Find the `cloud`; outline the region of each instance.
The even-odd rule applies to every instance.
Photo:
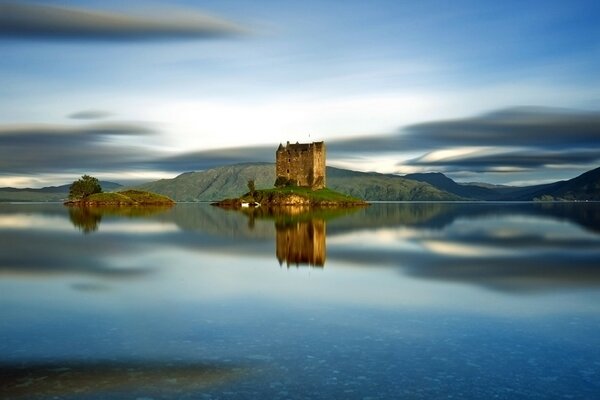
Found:
[[[103,119],[111,116],[113,114],[107,111],[97,110],[81,110],[83,111],[76,112],[68,115],[68,118],[73,119],[91,120],[96,119]]]
[[[432,166],[457,170],[461,168],[476,168],[480,171],[504,170],[516,170],[526,168],[535,168],[551,165],[579,165],[597,162],[600,158],[600,111],[580,111],[552,108],[518,107],[501,110],[475,117],[422,123],[409,126],[392,135],[382,135],[331,142],[328,149],[332,155],[346,157],[358,154],[370,156],[376,153],[388,153],[407,154],[411,152],[428,152],[423,155],[404,162],[399,162],[398,165]]]
[[[562,151],[547,151],[525,150],[499,153],[495,152],[488,154],[465,155],[460,157],[452,158],[443,158],[431,160],[426,157],[431,153],[429,153],[424,156],[416,158],[401,164],[406,164],[422,166],[432,166],[476,169],[480,171],[493,171],[503,167],[513,167],[513,169],[526,168],[538,168],[550,165],[561,165],[586,164],[598,162],[600,159],[600,148],[596,150]]]
[[[274,162],[276,146],[254,146],[250,147],[242,147],[218,149],[185,153],[173,156],[158,158],[147,163],[147,167],[173,171],[195,171],[227,165],[249,162]]]
[[[13,38],[24,38],[73,40],[147,40],[224,37],[243,34],[247,31],[235,23],[189,10],[176,12],[166,11],[153,15],[137,15],[115,12],[108,12],[90,9],[52,6],[31,3],[27,4],[4,2],[0,4],[0,37]]]
[[[372,152],[417,151],[437,150],[446,148],[471,146],[476,147],[486,146],[503,147],[528,147],[544,149],[560,150],[564,148],[600,148],[600,112],[591,112],[539,107],[517,107],[497,111],[475,117],[422,123],[411,125],[392,135],[380,135],[335,141],[335,150],[341,153],[352,152],[368,153]]]
[[[413,125],[406,128],[407,138],[416,141],[415,146],[426,149],[430,148],[462,146],[498,146],[502,147],[513,146],[532,147],[542,149],[562,150],[566,147],[571,148],[579,148],[600,147],[600,113],[547,108],[539,108],[523,107],[503,110],[476,117],[461,119],[432,122]]]
[[[142,124],[122,123],[106,123],[80,126],[54,125],[32,125],[0,126],[0,170],[4,174],[63,172],[71,170],[79,171],[89,169],[112,170],[129,166],[133,163],[151,156],[147,150],[142,150],[141,146],[127,145],[118,141],[123,138],[140,137],[152,135],[156,132]]]

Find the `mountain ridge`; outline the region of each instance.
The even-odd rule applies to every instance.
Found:
[[[427,173],[400,175],[355,171],[333,167],[327,167],[327,186],[333,190],[370,201],[449,201],[464,200],[487,201],[600,201],[600,166],[571,179],[538,185],[519,187],[478,183],[459,183],[441,173]],[[263,189],[272,188],[275,180],[275,168],[272,162],[232,164],[197,172],[185,172],[173,178],[149,182],[133,187],[166,195],[178,201],[216,201],[231,197],[238,197],[247,191],[247,180],[254,179],[256,188]],[[15,201],[61,201],[67,198],[70,184],[35,189],[6,187],[0,188],[0,202]],[[114,182],[101,181],[102,188],[107,191],[126,187]]]
[[[404,178],[428,183],[439,189],[464,197],[470,200],[505,201],[554,201],[600,201],[600,166],[571,179],[545,184],[520,187],[493,185],[483,187],[478,185],[458,183],[441,173],[421,173],[404,175]]]

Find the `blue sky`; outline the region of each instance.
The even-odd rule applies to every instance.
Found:
[[[600,4],[596,1],[485,2],[331,1],[218,1],[141,2],[89,1],[0,2],[0,186],[39,186],[69,182],[84,172],[115,181],[142,181],[239,161],[273,161],[276,145],[286,141],[327,140],[329,165],[361,170],[394,173],[441,171],[458,180],[524,184],[570,178],[600,164]]]

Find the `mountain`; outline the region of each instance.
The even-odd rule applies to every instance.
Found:
[[[490,200],[498,197],[498,193],[497,189],[483,187],[479,185],[461,184],[458,183],[441,173],[412,173],[404,176],[404,178],[416,181],[429,183],[431,185],[439,189],[467,199],[486,200]]]
[[[579,200],[600,201],[600,168],[596,168],[577,177],[566,181],[562,181],[549,185],[545,188],[543,188],[533,195],[539,199],[544,196],[548,199],[551,197],[558,200]]]
[[[67,184],[59,186],[52,186],[40,188],[22,188],[4,187],[0,188],[0,202],[6,202],[13,201],[18,202],[22,201],[27,202],[38,202],[61,201],[67,198],[71,184]],[[103,181],[99,181],[103,191],[115,191],[123,186],[115,182]]]
[[[250,164],[239,164],[216,168],[203,171],[186,173],[171,179],[165,179],[137,186],[137,189],[145,190],[169,196],[177,201],[212,201],[230,197],[237,197],[248,191],[247,185],[248,179],[254,179],[256,189],[272,188],[275,181],[275,169],[273,163],[254,163]],[[327,188],[366,200],[403,200],[407,201],[446,200],[460,200],[460,197],[437,189],[426,183],[411,181],[398,176],[374,173],[367,173],[327,167]]]
[[[577,177],[569,180],[539,185],[520,187],[503,186],[499,185],[465,184],[458,183],[440,173],[405,174],[404,178],[421,182],[426,182],[439,189],[471,200],[510,201],[560,200],[600,201],[600,168],[596,168]]]

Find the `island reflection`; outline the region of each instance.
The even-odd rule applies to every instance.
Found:
[[[85,234],[94,232],[98,230],[101,221],[104,216],[112,216],[132,218],[140,218],[148,217],[162,213],[172,208],[172,205],[155,205],[151,206],[68,206],[69,218],[73,225]]]
[[[0,253],[0,275],[33,276],[65,275],[115,281],[149,279],[162,266],[148,261],[143,255],[150,250],[182,251],[195,261],[224,255],[238,257],[243,264],[264,259],[288,265],[321,267],[325,264],[366,268],[379,267],[394,269],[403,277],[442,282],[458,282],[503,292],[533,293],[578,288],[594,288],[600,286],[600,203],[383,203],[356,210],[308,210],[303,208],[226,210],[204,204],[177,204],[169,210],[142,218],[128,219],[143,210],[118,210],[116,215],[96,210],[66,209],[61,205],[0,205],[0,240],[7,250]],[[101,221],[103,225],[92,246],[88,246],[86,231]],[[115,265],[115,257],[133,257],[124,265]],[[73,230],[73,225],[80,235],[72,235],[63,229]]]
[[[282,206],[280,207],[269,207],[247,208],[239,210],[248,217],[248,225],[250,229],[254,229],[256,219],[272,219],[276,230],[275,253],[280,266],[285,262],[288,269],[291,265],[302,266],[324,267],[326,259],[326,230],[327,220],[344,216],[362,209],[364,207],[325,208],[313,208],[297,206]]]

